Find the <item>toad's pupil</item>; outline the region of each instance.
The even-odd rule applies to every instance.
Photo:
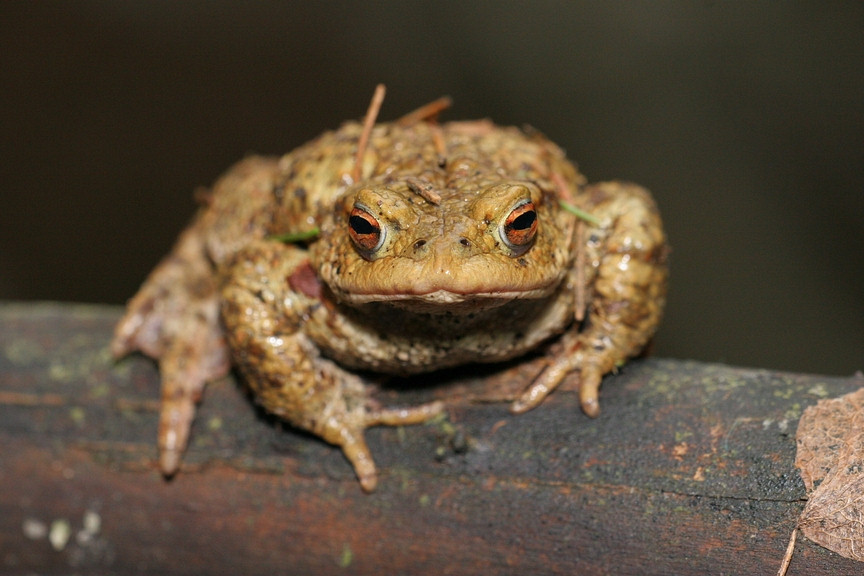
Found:
[[[380,229],[376,226],[375,226],[365,218],[355,215],[351,215],[349,221],[349,223],[352,229],[359,235],[366,235],[377,234]]]
[[[520,215],[511,222],[507,224],[507,229],[512,230],[527,230],[533,225],[536,219],[536,213],[533,211],[529,211]]]

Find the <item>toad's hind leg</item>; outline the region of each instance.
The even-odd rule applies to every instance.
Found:
[[[170,255],[161,262],[128,305],[127,312],[117,325],[111,347],[113,355],[119,358],[137,349],[158,361],[162,380],[158,440],[160,470],[170,476],[176,472],[187,443],[196,405],[207,382],[225,375],[230,368],[228,351],[219,322],[219,308],[218,295],[211,265],[205,255],[200,219],[182,234]]]
[[[111,347],[116,358],[138,350],[158,361],[162,380],[162,397],[158,438],[161,470],[166,475],[175,474],[186,446],[197,403],[207,382],[223,376],[229,371],[229,354],[221,325],[218,280],[221,267],[251,237],[263,235],[271,216],[267,208],[272,199],[273,181],[279,165],[275,159],[253,156],[241,161],[218,180],[209,194],[201,197],[204,205],[188,228],[183,232],[171,252],[150,275],[129,304],[126,313],[117,326]]]
[[[603,376],[642,351],[653,335],[660,321],[665,301],[667,274],[667,245],[656,206],[647,191],[633,184],[610,182],[587,187],[581,196],[588,211],[604,225],[590,230],[588,235],[586,273],[592,287],[587,319],[583,327],[575,325],[553,349],[544,370],[511,407],[512,412],[521,413],[535,407],[573,371],[579,371],[580,402],[584,412],[593,417],[599,414],[598,392]]]
[[[318,287],[302,250],[273,241],[259,241],[239,254],[222,291],[223,305],[222,315],[234,360],[254,394],[257,402],[267,410],[299,428],[304,429],[341,448],[353,467],[364,491],[373,491],[377,482],[376,468],[364,437],[365,428],[377,425],[397,426],[424,422],[441,411],[444,405],[436,402],[410,408],[382,409],[369,397],[366,384],[357,376],[321,355],[318,348],[304,332],[304,326],[310,316],[330,313],[316,294]]]

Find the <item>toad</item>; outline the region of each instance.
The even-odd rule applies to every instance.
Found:
[[[581,407],[588,416],[598,416],[601,378],[644,349],[656,330],[665,303],[667,243],[654,201],[645,189],[623,181],[588,184],[560,148],[535,131],[498,126],[487,120],[438,123],[437,116],[449,103],[442,98],[394,122],[376,122],[385,90],[379,85],[364,121],[346,123],[281,158],[249,157],[231,168],[204,197],[197,216],[130,302],[116,330],[111,349],[117,358],[138,350],[158,361],[163,385],[158,439],[160,468],[167,476],[177,472],[204,384],[236,368],[260,405],[272,414],[341,448],[366,492],[376,488],[376,467],[363,436],[366,428],[377,425],[402,425],[424,422],[444,409],[441,401],[405,408],[382,407],[372,398],[362,373],[408,376],[471,363],[504,362],[540,349],[543,368],[510,407],[517,414],[538,406],[570,373],[578,379]]]

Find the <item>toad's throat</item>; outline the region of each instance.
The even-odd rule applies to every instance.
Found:
[[[453,304],[441,305],[418,300],[392,300],[342,306],[341,312],[353,325],[363,330],[363,342],[380,337],[391,342],[395,339],[405,339],[407,349],[423,348],[452,350],[472,347],[478,343],[498,338],[503,339],[492,347],[501,351],[524,347],[526,337],[544,339],[572,321],[571,300],[568,294],[554,294],[547,298],[529,299],[500,299],[496,298],[464,300]],[[465,357],[470,361],[483,360],[481,355]]]

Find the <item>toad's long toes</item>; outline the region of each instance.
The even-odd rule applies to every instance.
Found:
[[[365,415],[359,427],[342,425],[336,429],[330,430],[331,434],[324,434],[324,438],[340,446],[353,467],[363,490],[368,493],[374,491],[377,485],[377,472],[375,464],[365,439],[364,432],[365,428],[377,425],[399,426],[423,423],[441,412],[444,408],[444,402],[436,401],[414,407],[404,408],[370,409]]]
[[[579,396],[582,410],[588,416],[592,418],[598,417],[600,412],[599,395],[599,390],[602,379],[602,375],[597,373],[597,371],[587,370],[582,371],[579,392]]]
[[[520,414],[528,411],[540,405],[549,394],[558,387],[558,386],[572,369],[571,363],[568,357],[549,363],[545,368],[528,387],[519,398],[512,403],[510,407],[511,413]]]
[[[163,381],[163,397],[161,409],[158,436],[159,458],[159,467],[162,473],[168,477],[172,476],[178,471],[182,457],[188,444],[189,436],[196,409],[195,400],[191,395],[184,393],[186,390],[172,386],[168,383]]]
[[[374,491],[377,485],[377,470],[370,451],[365,441],[363,429],[355,430],[348,428],[340,430],[338,442],[345,456],[352,465],[363,490],[368,493]]]
[[[374,426],[378,425],[395,426],[418,424],[423,423],[434,417],[442,412],[446,405],[441,401],[435,401],[412,407],[378,409],[369,411],[366,416],[365,421],[367,426]]]
[[[510,407],[511,413],[520,414],[528,411],[538,406],[563,380],[573,368],[564,363],[552,363],[535,379],[517,400],[512,403]],[[600,413],[599,396],[599,390],[602,378],[602,371],[587,366],[579,369],[579,395],[581,407],[584,413],[591,418],[597,417]]]

